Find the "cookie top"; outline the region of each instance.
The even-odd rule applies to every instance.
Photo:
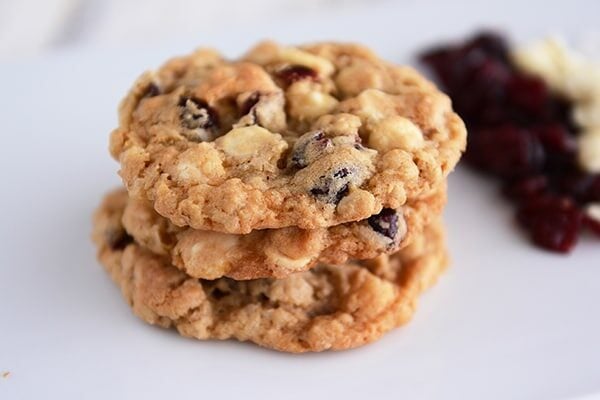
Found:
[[[98,247],[98,257],[138,316],[149,323],[165,327],[175,327],[182,335],[202,339],[234,339],[254,342],[262,346],[288,352],[301,352],[345,349],[360,346],[378,339],[387,331],[408,321],[414,312],[418,294],[434,282],[446,265],[447,261],[442,225],[438,220],[429,226],[425,233],[404,250],[391,256],[383,256],[360,263],[350,263],[339,266],[323,264],[306,272],[297,273],[283,279],[260,279],[245,281],[237,281],[227,278],[204,280],[191,277],[172,265],[163,257],[157,256],[135,243],[120,223],[119,213],[101,209],[97,215],[108,214],[95,220],[93,237]]]
[[[428,195],[437,188],[456,164],[465,146],[466,132],[461,120],[452,110],[449,98],[414,70],[383,61],[366,48],[351,44],[326,43],[300,47],[284,47],[267,41],[258,45],[239,60],[226,60],[213,50],[201,49],[187,56],[172,59],[156,71],[142,74],[120,106],[119,127],[111,133],[110,151],[121,163],[120,173],[130,193],[137,197],[149,199],[157,211],[177,225],[228,233],[245,234],[252,230],[294,226],[311,229],[364,219],[381,212],[383,208],[399,209],[409,200]]]
[[[106,197],[101,207],[105,212],[100,214],[107,218],[112,214],[119,212],[123,214],[122,221],[124,227],[137,243],[156,254],[167,256],[174,265],[193,277],[207,279],[214,279],[224,276],[239,280],[273,277],[281,278],[295,272],[304,271],[312,267],[318,262],[340,264],[350,259],[370,259],[382,254],[390,254],[404,247],[412,241],[413,237],[422,235],[424,227],[434,218],[439,216],[445,203],[446,194],[445,188],[437,193],[414,204],[407,204],[398,210],[385,209],[380,213],[365,220],[337,225],[333,227],[308,230],[293,227],[253,231],[245,235],[230,234],[199,230],[187,227],[178,227],[156,213],[147,200],[129,199],[124,189],[115,190]]]

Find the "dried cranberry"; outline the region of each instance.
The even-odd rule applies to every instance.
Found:
[[[541,246],[558,251],[568,251],[576,242],[583,218],[580,208],[592,202],[600,202],[600,175],[592,175],[582,172],[577,161],[577,143],[574,137],[578,129],[572,118],[572,106],[567,100],[552,93],[543,80],[523,73],[511,63],[506,41],[499,35],[492,32],[483,32],[460,45],[440,46],[421,55],[422,61],[432,68],[452,99],[454,107],[465,121],[469,131],[469,141],[465,158],[475,168],[500,177],[503,181],[505,194],[519,205],[518,218],[530,232],[534,242]],[[586,224],[596,227],[595,222],[586,217]]]
[[[514,178],[538,172],[543,165],[544,157],[544,151],[538,140],[530,131],[510,125],[506,125],[493,128],[489,128],[472,135],[467,152],[467,159],[477,166],[491,173],[504,178]]]
[[[347,167],[336,168],[331,174],[321,176],[317,185],[310,190],[310,193],[317,198],[328,203],[332,203],[336,204],[340,202],[342,198],[346,196],[349,192],[349,184],[355,180],[355,172],[353,168]]]
[[[549,92],[544,82],[540,79],[536,77],[528,76],[521,74],[514,74],[507,84],[507,92],[508,100],[514,108],[518,109],[520,114],[528,114],[528,119],[537,116],[542,116],[546,110],[549,99]]]
[[[399,217],[395,210],[389,208],[385,208],[378,214],[372,216],[368,218],[368,223],[371,228],[376,232],[390,239],[394,240],[398,232],[398,223]]]
[[[486,59],[471,70],[455,97],[455,104],[457,111],[468,118],[471,122],[484,123],[488,124],[501,122],[506,119],[506,111],[504,105],[505,90],[506,84],[510,76],[510,72],[503,64],[491,59]]]
[[[568,155],[574,155],[577,149],[577,144],[574,138],[562,124],[558,123],[554,123],[537,127],[534,132],[539,139],[546,151],[552,153],[556,153]]]
[[[576,169],[576,156],[577,144],[574,138],[561,123],[554,123],[542,125],[532,128],[533,132],[539,140],[545,151],[546,156],[544,169],[548,173],[555,174],[559,174]]]
[[[291,65],[277,72],[276,75],[278,78],[285,82],[286,85],[290,85],[295,82],[301,80],[306,79],[317,80],[318,76],[317,72],[314,70],[305,66],[299,65]]]
[[[600,236],[600,220],[595,219],[587,215],[584,218],[584,222],[586,227],[593,233],[599,236]]]
[[[590,177],[590,184],[585,195],[585,200],[588,202],[600,202],[600,174],[597,174]]]
[[[508,45],[503,37],[496,32],[488,31],[483,31],[476,34],[465,46],[479,49],[489,56],[504,61],[508,61]]]
[[[582,223],[582,214],[575,204],[567,197],[542,196],[531,198],[522,204],[518,211],[518,218],[520,222],[530,233],[532,239],[535,244],[547,249],[559,252],[567,252],[571,250],[577,242],[578,236]]]
[[[325,153],[333,147],[332,141],[321,131],[312,131],[314,132],[309,132],[301,136],[296,142],[289,156],[290,164],[292,167],[300,169],[305,167]]]
[[[461,59],[461,56],[454,50],[444,47],[442,48],[434,48],[421,55],[421,61],[427,64],[435,71],[445,87],[449,89],[452,86],[459,80],[458,77],[464,75],[463,69],[456,63]]]
[[[583,173],[579,171],[575,171],[573,172],[566,172],[556,175],[554,178],[557,191],[574,199],[583,204],[596,199],[593,198],[594,192],[594,187],[595,181],[594,176]],[[600,185],[597,184],[597,188],[600,189]],[[600,179],[598,179],[598,183],[600,183]],[[600,196],[600,191],[597,192]]]
[[[435,70],[446,87],[452,92],[456,90],[455,95],[461,92],[466,81],[473,77],[476,73],[477,68],[484,64],[488,65],[482,69],[494,69],[499,70],[507,58],[507,47],[502,38],[497,34],[490,32],[482,32],[468,43],[464,45],[448,46],[443,46],[431,49],[423,53],[420,58],[425,63]]]
[[[208,141],[213,139],[214,131],[217,127],[219,122],[218,114],[203,100],[193,97],[182,97],[177,105],[182,108],[180,115],[182,126],[187,130],[182,132],[185,137],[193,141]]]
[[[533,175],[508,183],[504,189],[504,193],[509,197],[518,201],[525,201],[533,197],[536,197],[544,193],[548,190],[549,183],[547,177],[543,175]]]

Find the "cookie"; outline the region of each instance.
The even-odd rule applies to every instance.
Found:
[[[449,98],[414,70],[383,61],[366,48],[351,44],[326,43],[300,47],[286,47],[268,42],[258,45],[239,60],[226,60],[215,51],[203,49],[169,61],[156,71],[142,74],[120,106],[118,128],[111,133],[110,152],[121,164],[120,174],[132,196],[150,200],[155,210],[176,225],[227,233],[245,234],[257,229],[270,229],[294,226],[304,229],[316,229],[364,219],[388,209],[399,209],[409,201],[431,195],[444,181],[459,159],[466,143],[466,132],[462,120],[453,112]]]
[[[156,213],[148,201],[136,199],[129,199],[124,209],[122,222],[125,228],[137,243],[157,254],[167,256],[174,265],[193,277],[207,279],[214,279],[224,276],[239,280],[273,277],[281,278],[293,273],[307,270],[318,262],[336,264],[344,263],[349,259],[370,259],[382,254],[391,254],[410,243],[413,237],[421,235],[430,220],[440,215],[446,200],[445,187],[439,192],[414,204],[407,204],[399,210],[384,209],[381,213],[365,220],[337,225],[333,227],[308,230],[293,227],[253,231],[245,235],[240,235],[198,230],[187,227],[177,227]],[[106,201],[122,204],[128,193],[122,189],[112,193]]]
[[[121,224],[121,213],[127,199],[121,198],[123,202],[104,203],[96,213],[93,236],[98,248],[98,257],[129,303],[135,314],[148,323],[167,328],[174,327],[184,336],[200,339],[234,339],[253,342],[262,346],[282,351],[298,352],[348,349],[375,341],[388,331],[409,321],[414,312],[418,295],[433,283],[446,266],[447,260],[442,224],[439,220],[431,224],[421,236],[405,249],[391,256],[382,255],[372,260],[335,266],[322,264],[306,272],[297,273],[283,279],[262,279],[238,281],[227,278],[204,280],[191,277],[172,265],[167,259],[154,254],[135,243]]]

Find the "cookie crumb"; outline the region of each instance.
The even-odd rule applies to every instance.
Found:
[[[10,376],[11,372],[9,371],[5,371],[3,372],[2,373],[2,378],[8,378]]]

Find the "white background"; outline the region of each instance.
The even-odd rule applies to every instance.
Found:
[[[197,342],[138,322],[97,262],[89,238],[92,212],[104,192],[118,184],[117,164],[107,156],[107,135],[116,123],[116,104],[138,73],[172,55],[188,51],[198,45],[213,45],[234,56],[260,38],[271,37],[290,43],[322,39],[356,40],[368,44],[393,61],[408,62],[415,49],[439,39],[462,36],[479,26],[496,26],[509,32],[517,42],[560,31],[573,41],[586,37],[599,25],[600,1],[571,1],[555,6],[546,1],[506,1],[501,3],[409,1],[353,2],[349,5],[330,0],[294,13],[283,7],[269,18],[257,10],[247,19],[220,12],[218,20],[196,10],[199,24],[165,24],[170,28],[159,35],[160,24],[132,23],[128,33],[117,19],[99,20],[62,43],[45,46],[22,45],[32,49],[27,56],[6,50],[0,69],[0,136],[0,210],[0,399],[64,399],[267,398],[304,399],[314,398],[501,399],[589,399],[600,393],[600,243],[587,236],[570,256],[551,255],[531,247],[514,225],[511,207],[499,197],[495,186],[462,168],[452,176],[447,217],[453,265],[437,286],[423,297],[414,321],[374,344],[347,352],[293,356],[234,342]],[[161,17],[148,11],[143,17],[155,21]],[[149,26],[156,26],[153,36],[143,34]]]

